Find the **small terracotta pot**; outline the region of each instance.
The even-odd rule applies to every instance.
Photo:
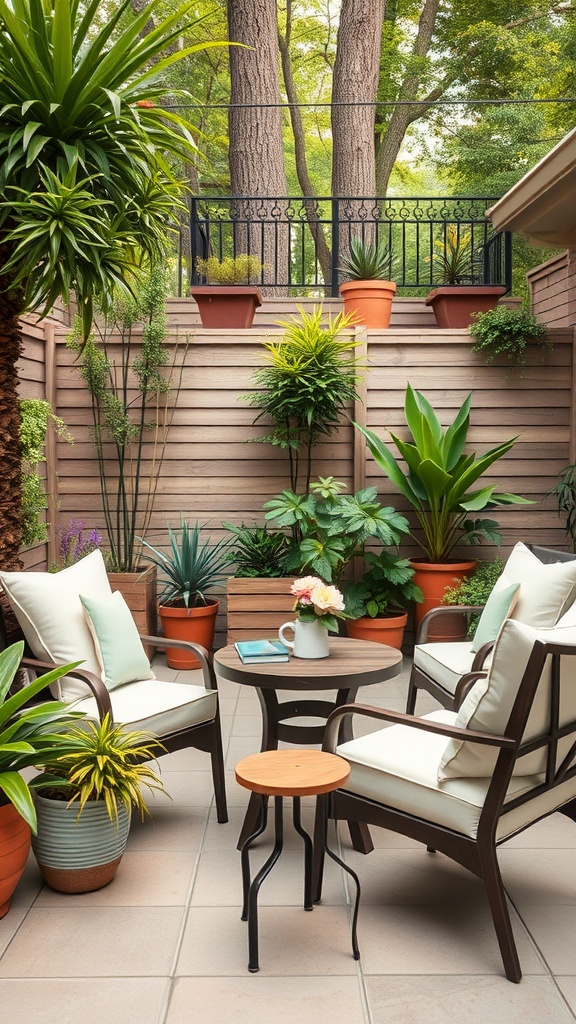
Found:
[[[191,608],[168,606],[159,605],[158,609],[163,629],[163,633],[166,639],[191,641],[200,645],[209,651],[213,643],[216,619],[219,608],[219,601],[210,598],[207,605]],[[168,666],[175,669],[186,670],[200,668],[200,661],[194,655],[177,648],[166,647],[165,655]]]
[[[396,290],[396,284],[390,281],[380,280],[371,280],[367,281],[352,281],[343,283],[339,289],[343,300],[345,312],[357,314],[358,322],[371,329],[385,329],[389,327],[392,303]]]
[[[348,636],[353,639],[367,640],[380,643],[396,649],[401,650],[408,616],[406,612],[399,614],[373,618],[369,617],[361,617],[355,620],[347,620],[346,627]]]
[[[421,588],[424,594],[424,601],[420,604],[415,605],[415,619],[417,626],[426,613],[432,609],[441,606],[445,590],[455,585],[454,581],[463,579],[472,572],[476,564],[474,560],[449,562],[442,564],[430,563],[425,560],[411,559],[410,563],[415,571],[413,582]],[[461,614],[455,613],[451,627],[443,628],[441,636],[432,630],[428,637],[430,641],[441,639],[464,639],[466,634]]]
[[[29,826],[11,803],[0,805],[0,918],[4,917],[10,908],[11,897],[22,874],[27,860],[31,841],[31,831]]]

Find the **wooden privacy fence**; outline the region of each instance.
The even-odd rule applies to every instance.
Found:
[[[504,556],[519,538],[556,547],[566,547],[563,525],[547,492],[556,483],[558,471],[576,458],[574,403],[574,331],[553,330],[554,349],[542,359],[539,351],[530,352],[525,373],[508,373],[503,363],[486,365],[482,355],[473,353],[467,332],[393,326],[384,333],[356,331],[358,360],[365,368],[359,399],[331,439],[315,447],[313,473],[345,480],[350,490],[374,483],[382,501],[406,512],[404,500],[366,455],[364,444],[350,419],[364,423],[386,438],[390,430],[406,436],[403,409],[406,382],[425,393],[445,424],[451,420],[469,391],[473,391],[470,444],[479,453],[517,434],[517,444],[489,473],[500,489],[516,492],[534,501],[534,505],[498,510],[495,515],[502,527]],[[253,373],[263,362],[262,341],[282,337],[281,327],[265,327],[223,334],[198,328],[191,323],[195,308],[182,300],[172,309],[168,346],[180,348],[185,355],[180,391],[173,395],[173,419],[148,539],[153,543],[166,543],[166,524],[178,525],[181,516],[204,523],[213,538],[223,535],[222,523],[263,523],[262,504],[290,484],[286,453],[267,444],[252,443],[268,429],[252,422],[257,412],[240,397],[253,389]],[[76,440],[72,445],[51,438],[47,449],[50,531],[74,517],[103,530],[97,466],[90,434],[90,398],[65,343],[67,327],[54,321],[24,328],[24,356],[21,369],[21,397],[47,397]],[[53,554],[53,544],[48,552],[41,547],[26,555],[27,566],[43,565]],[[478,551],[488,558],[495,551],[486,545]],[[416,554],[416,548],[406,545],[406,554]]]

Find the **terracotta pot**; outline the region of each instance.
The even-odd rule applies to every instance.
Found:
[[[396,290],[396,284],[390,281],[380,280],[371,280],[367,281],[352,281],[343,283],[339,288],[344,304],[345,313],[355,313],[359,322],[372,329],[385,329],[389,327],[392,303]]]
[[[471,321],[471,314],[475,312],[485,312],[496,307],[499,299],[505,294],[506,290],[503,286],[442,286],[431,291],[425,300],[425,304],[432,306],[437,325],[442,328],[452,329],[469,328]]]
[[[0,805],[0,919],[6,915],[10,907],[11,898],[24,869],[28,856],[31,840],[31,831],[29,826],[11,803]]]
[[[165,606],[159,605],[158,610],[162,624],[164,636],[168,639],[192,641],[202,646],[207,650],[211,649],[214,637],[216,618],[219,608],[219,601],[210,598],[207,605],[188,609],[184,607]],[[182,670],[200,668],[200,662],[195,656],[181,649],[166,647],[166,660],[169,667]]]
[[[411,559],[410,563],[415,571],[413,582],[422,588],[424,595],[424,601],[420,604],[415,605],[415,619],[417,626],[426,613],[432,609],[440,606],[445,590],[455,585],[454,581],[463,579],[472,572],[476,564],[474,560],[464,561],[455,561],[442,564],[431,563],[420,559]],[[446,616],[446,625],[443,618],[442,627],[434,625],[428,636],[429,641],[466,639],[466,624],[462,615],[454,612],[454,616]]]
[[[190,293],[197,303],[203,327],[215,329],[232,328],[251,328],[256,310],[262,303],[261,291],[255,286],[245,285],[223,286],[219,285],[191,286]]]
[[[401,650],[406,625],[408,617],[407,613],[397,613],[399,614],[376,618],[364,617],[346,621],[346,628],[349,638],[367,640],[384,644],[395,649]]]

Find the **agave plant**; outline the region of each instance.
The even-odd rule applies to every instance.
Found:
[[[340,268],[350,280],[386,280],[390,278],[394,262],[390,247],[382,238],[368,243],[359,238],[351,238],[350,243],[350,250],[349,255],[342,258]]]
[[[160,596],[161,604],[191,608],[207,604],[205,593],[229,575],[228,568],[229,564],[228,553],[232,539],[224,538],[215,543],[201,541],[201,526],[198,522],[192,527],[186,521],[182,521],[179,532],[168,527],[171,555],[166,554],[140,537],[141,542],[152,554],[143,553],[145,557],[157,566],[164,581]]]
[[[500,505],[531,504],[527,499],[511,493],[496,492],[495,485],[475,486],[489,467],[508,452],[516,441],[515,436],[478,457],[473,453],[465,454],[470,415],[471,395],[466,398],[451,425],[444,431],[433,408],[423,395],[408,385],[405,402],[405,418],[412,435],[412,441],[405,441],[391,432],[391,438],[407,465],[408,473],[403,472],[394,456],[380,438],[370,430],[355,424],[362,433],[377,464],[413,507],[424,538],[414,537],[429,561],[435,563],[445,563],[458,542],[478,544],[483,537],[500,544],[501,538],[496,520],[469,518],[471,514]]]
[[[9,691],[23,655],[24,643],[19,642],[0,652],[0,790],[35,832],[37,825],[36,812],[30,789],[39,784],[39,779],[25,780],[20,773],[24,769],[32,767],[42,767],[50,761],[69,752],[73,744],[69,728],[79,719],[84,717],[82,713],[71,711],[69,705],[63,702],[51,700],[31,706],[29,702],[45,688],[79,664],[61,666],[39,677],[24,688],[9,697]]]

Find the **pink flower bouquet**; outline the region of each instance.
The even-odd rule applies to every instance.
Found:
[[[291,592],[296,598],[294,609],[300,621],[307,622],[318,621],[330,631],[337,632],[338,628],[337,618],[345,618],[343,594],[334,586],[326,584],[319,577],[308,576],[297,580],[291,585]]]

